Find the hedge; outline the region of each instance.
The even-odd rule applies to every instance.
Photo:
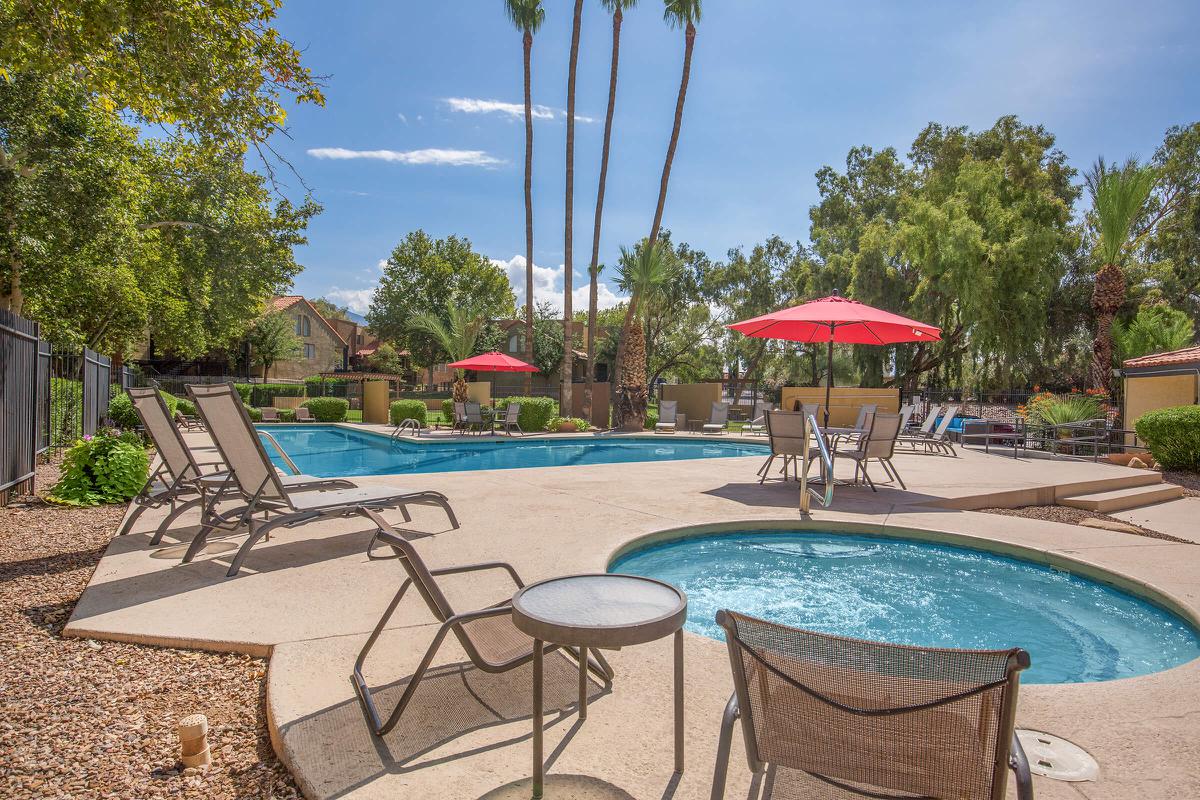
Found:
[[[304,397],[306,393],[306,385],[300,384],[265,383],[258,384],[236,383],[235,387],[244,403],[258,407],[271,406],[275,397]]]
[[[197,414],[194,403],[188,399],[176,397],[177,409],[180,413],[190,416],[194,416]]]
[[[1136,420],[1134,427],[1138,437],[1146,442],[1152,456],[1163,468],[1200,471],[1200,406],[1192,405],[1166,408],[1147,412]]]
[[[122,392],[111,399],[109,404],[108,417],[117,428],[131,430],[141,426],[141,421],[137,414],[127,393]],[[172,420],[181,400],[166,392],[160,390],[160,394],[167,406]]]
[[[262,414],[261,409],[244,404],[244,407],[252,422],[262,422]]]
[[[658,419],[658,411],[657,407],[648,407],[646,411],[645,420],[645,428],[650,430],[655,429]]]
[[[404,419],[415,419],[423,428],[427,424],[427,408],[424,401],[409,399],[394,400],[390,405],[390,421],[392,425],[399,425]]]
[[[453,409],[453,399],[446,399],[442,401],[442,412],[443,422],[450,423],[454,421]]]
[[[516,396],[497,400],[495,405],[498,410],[503,410],[511,403],[519,403],[521,407],[518,419],[518,423],[523,431],[543,431],[549,421],[558,414],[558,403],[550,397],[526,397]]]
[[[555,416],[550,419],[546,426],[546,430],[550,432],[559,432],[564,423],[569,423],[575,426],[575,432],[585,432],[590,430],[591,426],[589,422],[581,418],[567,418]]]
[[[301,405],[309,409],[317,422],[341,422],[345,420],[349,407],[349,402],[342,398],[324,397],[306,399]]]

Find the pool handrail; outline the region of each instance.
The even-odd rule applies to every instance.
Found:
[[[814,434],[821,461],[821,468],[824,490],[823,494],[810,489],[808,485],[809,450],[805,447],[803,455],[803,468],[800,472],[801,476],[800,509],[801,513],[808,513],[810,509],[811,499],[815,498],[823,507],[829,508],[833,502],[834,484],[833,459],[826,441],[814,414],[808,414],[805,421]]]
[[[257,428],[256,430],[259,436],[264,438],[269,441],[274,448],[280,455],[294,475],[300,475],[302,472],[289,456],[272,434]]]

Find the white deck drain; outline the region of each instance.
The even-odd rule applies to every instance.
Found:
[[[1016,734],[1026,754],[1033,774],[1057,780],[1074,782],[1095,780],[1099,772],[1098,763],[1085,750],[1064,739],[1041,731],[1018,729]]]

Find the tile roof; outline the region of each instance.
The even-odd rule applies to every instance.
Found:
[[[280,296],[272,298],[270,302],[271,307],[276,311],[281,311],[291,307],[296,303],[304,299],[302,296],[294,295],[292,296]]]
[[[1136,358],[1125,360],[1122,366],[1129,368],[1165,366],[1170,366],[1200,362],[1200,346],[1196,346],[1173,351],[1147,355]]]
[[[294,295],[273,297],[268,305],[276,312],[289,309],[298,303],[304,303],[308,308],[334,337],[344,345],[348,343],[345,337],[322,315],[318,309],[302,296]]]

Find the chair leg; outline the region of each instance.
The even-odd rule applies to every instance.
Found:
[[[710,800],[723,800],[729,763],[732,738],[734,728],[740,716],[736,693],[730,697],[723,715],[719,735],[717,755]]]
[[[134,499],[134,508],[127,518],[122,523],[117,532],[117,536],[125,535],[131,530],[133,525],[136,521],[150,506],[137,502],[140,497]]]
[[[857,463],[863,477],[873,492],[878,492],[867,470],[867,463],[865,459]]]
[[[204,497],[198,497],[177,505],[159,525],[149,543],[152,547],[158,545],[161,541],[163,536],[171,527],[173,522],[180,516],[188,510],[198,505],[204,507]]]
[[[906,486],[893,462],[889,459],[881,461],[889,471],[892,476],[900,485],[902,489],[906,490]]]
[[[1027,757],[1015,733],[1013,733],[1010,749],[1009,766],[1014,772],[1018,800],[1033,800],[1034,797],[1030,769]]]

